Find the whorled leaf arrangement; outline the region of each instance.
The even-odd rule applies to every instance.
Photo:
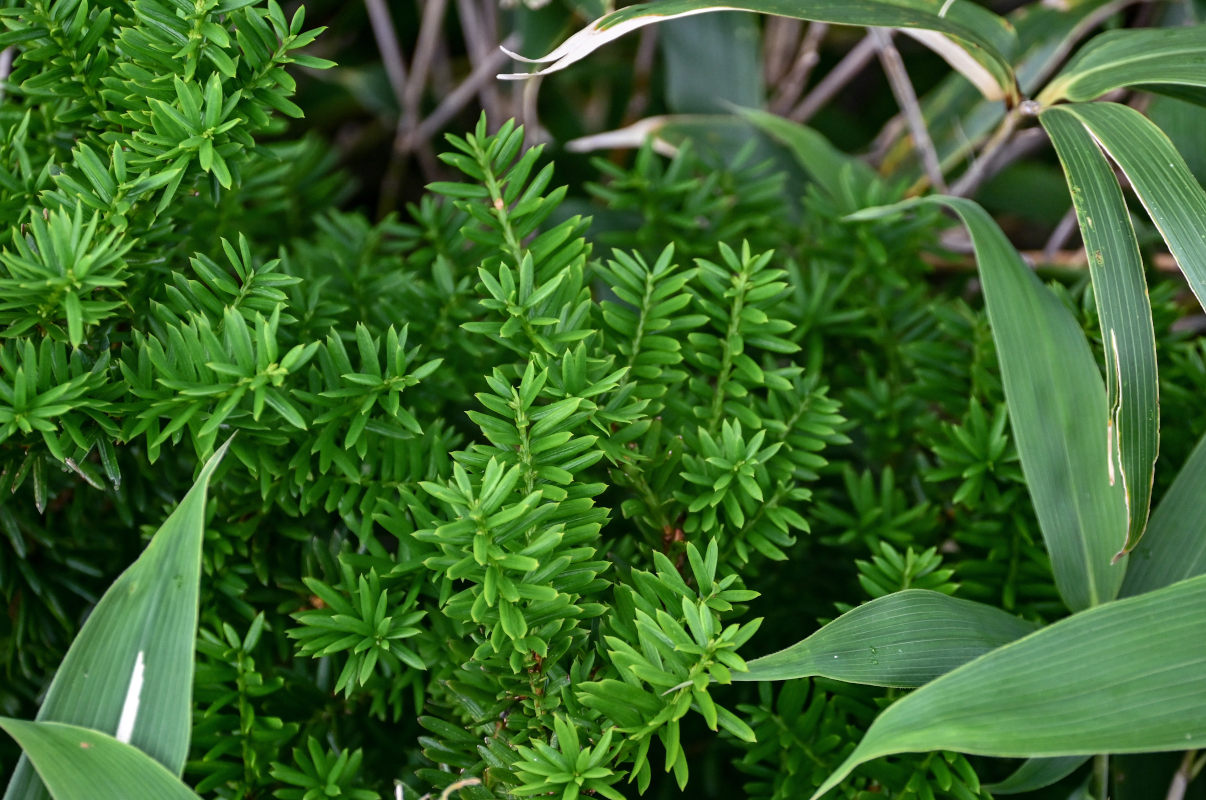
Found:
[[[1137,86],[1199,101],[1206,79],[1199,56],[1206,25],[1177,30],[1121,31],[1101,35],[1086,45],[1032,101],[1021,103],[1002,123],[997,135],[1002,142],[1022,115],[1039,115],[1063,163],[1089,259],[1105,354],[1105,386],[1077,321],[1036,279],[985,211],[964,198],[923,198],[851,215],[861,221],[927,203],[943,203],[968,225],[976,255],[1020,460],[1064,601],[1078,615],[1015,643],[986,652],[884,711],[846,763],[813,796],[825,795],[861,762],[888,754],[945,747],[986,755],[1049,757],[1193,748],[1200,735],[1192,720],[1206,696],[1192,673],[1206,658],[1202,637],[1186,633],[1202,619],[1193,607],[1198,578],[1114,604],[1125,574],[1125,556],[1139,544],[1147,526],[1159,437],[1155,334],[1136,236],[1107,155],[1126,175],[1198,296],[1206,219],[1206,195],[1168,139],[1138,111],[1117,104],[1089,102],[1114,89]],[[910,617],[891,604],[922,600],[906,592],[854,610],[794,647],[760,660],[764,674],[780,678],[831,674],[845,681],[903,681],[893,669],[922,669],[909,685],[919,685],[976,655],[951,656],[926,634],[939,612]],[[561,69],[630,30],[663,20],[713,11],[746,10],[820,21],[892,27],[879,3],[849,4],[838,15],[823,1],[789,8],[774,3],[635,6],[605,16],[536,63],[550,63],[543,72]],[[1196,481],[1194,459],[1169,495],[1171,526],[1161,515],[1160,541],[1143,548],[1145,560],[1158,555],[1158,565],[1145,564],[1135,587],[1158,589],[1151,576],[1188,575],[1170,560],[1187,554],[1181,493]],[[840,196],[824,146],[813,133],[746,111],[747,118],[790,147],[805,170],[833,197]],[[937,13],[917,26],[951,34],[990,53],[980,66],[1001,66],[1007,78],[997,82],[1014,106],[1019,81],[1006,53],[996,64],[983,28],[971,35],[945,28],[948,13],[968,3],[895,4],[896,13]],[[1142,620],[1165,614],[1188,628],[1142,646],[1148,662],[1127,657],[1136,636],[1153,635]],[[1088,651],[1098,652],[1106,677],[1074,678],[1071,664]],[[1031,785],[1063,776],[1075,763],[1035,762],[1035,774],[1017,778]],[[1017,703],[1017,657],[1042,676],[1022,691],[1031,702]],[[1148,681],[1150,673],[1167,667],[1173,680]],[[891,645],[903,661],[874,656]],[[973,70],[962,72],[992,100]],[[998,694],[987,689],[1008,682],[1011,689]],[[1122,619],[1114,629],[1095,623]],[[1115,727],[1096,723],[1108,714]]]
[[[963,199],[949,202],[973,227],[989,320],[957,296],[925,286],[918,256],[938,217],[849,213],[903,194],[799,125],[746,115],[788,148],[811,183],[799,208],[784,179],[756,166],[718,168],[683,146],[665,163],[648,150],[592,188],[609,231],[558,210],[567,193],[513,123],[452,138],[443,162],[467,180],[438,182],[402,223],[333,211],[340,181],[313,143],[264,144],[276,111],[296,116],[288,65],[328,66],[294,51],[314,38],[272,2],[144,0],[118,5],[59,0],[3,10],[0,44],[18,52],[7,90],[20,104],[0,124],[0,210],[21,223],[1,232],[0,486],[28,502],[0,504],[0,569],[14,625],[4,698],[26,703],[55,664],[87,601],[96,539],[109,566],[135,518],[149,518],[231,430],[239,433],[205,533],[194,749],[184,768],[203,794],[372,797],[393,779],[476,798],[644,791],[663,768],[686,784],[693,729],[707,727],[740,746],[750,796],[799,796],[820,786],[831,770],[872,757],[846,795],[870,785],[957,798],[982,792],[975,769],[959,754],[896,755],[929,746],[1028,756],[1189,746],[1169,738],[1184,718],[1136,714],[1096,739],[1076,739],[1075,722],[1101,710],[1042,677],[1050,666],[1072,684],[1074,651],[1100,653],[1124,695],[1199,712],[1198,683],[1140,681],[1157,657],[1187,677],[1202,658],[1192,605],[1201,571],[1198,456],[1165,495],[1130,561],[1109,562],[1143,533],[1156,440],[1154,359],[1173,301],[1143,294],[1120,196],[1109,189],[1100,149],[1124,170],[1196,287],[1203,199],[1176,153],[1138,112],[1092,100],[1130,74],[1182,94],[1202,85],[1190,33],[1101,37],[1068,66],[1039,110],[1077,187],[1096,187],[1080,209],[1086,242],[1100,213],[1113,220],[1092,280],[1109,359],[1104,383],[1075,314],[1036,280],[985,214]],[[1020,29],[1018,57],[1003,21],[966,2],[868,2],[725,7],[914,30],[989,97],[1018,101],[1059,58]],[[775,676],[827,676],[733,696],[720,687],[746,675],[750,604],[809,618],[833,613],[821,591],[800,592],[800,574],[831,589],[842,580],[876,598],[769,661]],[[974,693],[990,718],[1008,698],[976,690],[1018,670],[1012,651],[1037,664],[1029,690],[1048,698],[1067,735],[1032,745],[984,731],[947,714]],[[558,65],[647,22],[721,7],[686,3],[624,9],[576,39]],[[130,752],[97,734],[4,721],[14,735],[56,757],[72,747],[121,762]],[[407,775],[379,762],[371,742],[406,740]],[[1105,5],[1089,3],[1059,24],[1059,43]],[[1038,762],[1018,780],[1048,780],[1071,762]],[[871,722],[893,688],[925,685]],[[1175,620],[1184,642],[1159,639],[1155,616]],[[1146,649],[1132,665],[1109,655],[1118,644]],[[180,723],[174,715],[170,762],[181,769]],[[154,676],[149,655],[120,669]],[[592,248],[606,236],[621,246],[599,259]],[[1069,607],[1085,612],[1030,634]],[[85,498],[113,512],[93,518]],[[921,743],[902,728],[935,732]]]

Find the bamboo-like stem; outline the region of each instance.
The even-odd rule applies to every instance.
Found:
[[[791,68],[781,79],[769,104],[769,111],[778,114],[787,114],[803,92],[813,69],[819,61],[819,48],[829,29],[829,24],[814,22],[808,26]]]
[[[622,128],[634,123],[643,117],[650,101],[649,88],[657,51],[658,26],[648,26],[641,30],[636,56],[633,63],[633,76],[630,96],[622,117]]]
[[[438,104],[436,108],[410,132],[407,139],[400,143],[395,142],[395,149],[400,148],[405,152],[409,152],[415,142],[427,140],[433,135],[467,104],[483,85],[493,80],[494,75],[510,58],[500,49],[494,49],[487,58],[475,67],[472,73],[468,76]],[[502,43],[502,47],[510,49],[518,46],[519,40],[518,35],[512,35]]]
[[[1109,800],[1109,754],[1097,754],[1093,760],[1093,773],[1094,797],[1098,800]]]
[[[472,0],[456,0],[463,36],[472,70],[476,71],[483,62],[491,60],[491,54],[498,51],[496,44],[487,28],[487,22],[495,11],[496,4],[489,0],[481,7]],[[494,81],[484,81],[478,88],[478,95],[483,111],[487,114],[487,118],[498,124],[503,117],[501,96]]]
[[[1043,258],[1049,259],[1062,249],[1077,228],[1077,216],[1075,208],[1070,208],[1056,226],[1042,250]]]
[[[869,34],[856,45],[842,59],[787,115],[789,119],[801,123],[805,122],[833,98],[875,57],[877,49],[873,38]]]
[[[1187,789],[1193,777],[1193,766],[1197,754],[1196,750],[1186,751],[1180,766],[1173,776],[1165,800],[1183,800]]]
[[[798,19],[773,16],[766,21],[763,35],[764,73],[767,84],[773,84],[783,79],[791,68],[792,58],[791,53],[795,51],[803,23]]]
[[[964,173],[951,187],[951,194],[958,196],[968,196],[973,193],[987,176],[993,161],[1001,148],[1005,146],[1016,129],[1022,113],[1016,108],[1008,112],[992,135],[987,141],[978,156]]]
[[[392,90],[397,104],[401,109],[407,78],[407,72],[402,53],[387,4],[382,0],[365,0],[365,4],[376,43]]]
[[[881,28],[872,28],[870,32],[877,49],[879,58],[894,96],[905,117],[916,148],[919,152],[930,184],[943,193],[947,189],[934,145],[925,122],[915,90],[909,78],[901,56],[893,44],[890,32]]]

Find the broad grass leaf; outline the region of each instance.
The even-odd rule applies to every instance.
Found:
[[[668,23],[660,29],[659,43],[664,59],[665,102],[672,112],[683,114],[724,112],[728,104],[760,108],[765,98],[761,52],[761,37],[757,18],[744,14],[730,13],[685,18]]]
[[[1195,749],[1206,746],[1206,602],[1206,575],[1139,596],[1109,603],[1081,612],[989,653],[918,689],[881,713],[851,755],[812,797],[816,800],[835,788],[858,765],[888,754],[945,750],[1000,757],[1048,757]]]
[[[191,728],[192,688],[207,485],[229,445],[229,441],[208,460],[190,491],[157,532],[141,556],[111,585],[89,616],[58,669],[38,713],[37,721],[68,723],[116,736],[151,756],[171,774],[180,775],[185,762]],[[27,759],[22,757],[4,796],[6,800],[37,800],[48,796]]]
[[[1056,783],[1074,772],[1091,757],[1078,755],[1046,758],[1031,758],[1022,763],[1015,771],[1002,781],[984,786],[984,788],[995,795],[1019,794],[1038,790]]]
[[[0,726],[18,742],[55,800],[198,800],[197,795],[161,764],[139,749],[93,729],[54,722],[31,722],[0,717]]]
[[[780,680],[820,676],[852,683],[905,688],[918,687],[995,648],[1034,632],[1037,626],[994,607],[926,590],[911,589],[889,594],[851,610],[802,641],[778,652],[746,662],[750,671],[732,675],[735,681]]]
[[[925,204],[942,204],[957,213],[971,233],[993,337],[996,343],[1010,419],[1026,481],[1052,563],[1058,590],[1069,609],[1082,610],[1115,598],[1124,575],[1123,565],[1110,563],[1126,531],[1126,511],[1120,483],[1110,486],[1106,431],[1108,415],[1104,385],[1085,336],[1073,315],[1033,274],[990,216],[975,202],[960,198],[933,196],[860,212],[851,219],[880,216]]]
[[[958,69],[990,99],[1017,98],[1017,89],[1008,58],[1015,44],[1012,28],[1000,17],[975,4],[964,2],[948,3],[937,0],[808,0],[804,3],[784,0],[739,0],[722,4],[700,0],[663,0],[654,4],[637,4],[610,13],[598,19],[543,57],[532,59],[510,54],[519,60],[550,65],[533,74],[545,74],[562,69],[584,58],[598,48],[644,26],[677,18],[722,11],[748,11],[836,24],[896,28],[912,34]],[[531,75],[521,73],[498,76],[505,79],[524,79]]]
[[[1206,572],[1206,516],[1203,512],[1203,500],[1206,496],[1206,436],[1198,444],[1153,512],[1147,535],[1131,555],[1127,573],[1121,592],[1123,596],[1139,595]]]
[[[799,164],[818,185],[845,209],[854,212],[860,203],[874,192],[886,198],[891,192],[871,167],[861,159],[850,156],[832,145],[823,135],[813,129],[771,113],[750,108],[736,110],[743,118],[764,133],[788,148]]]
[[[1087,130],[1076,118],[1058,106],[1041,113],[1040,120],[1052,140],[1066,175],[1086,250],[1099,317],[1105,358],[1111,481],[1122,482],[1128,515],[1128,528],[1118,555],[1131,551],[1142,537],[1148,520],[1159,440],[1159,409],[1155,335],[1143,264],[1127,206],[1113,169]]]
[[[1063,100],[1078,102],[1093,100],[1113,90],[1128,87],[1140,87],[1156,90],[1166,87],[1206,87],[1206,25],[1120,30],[1102,33],[1089,41],[1039,95],[1038,100],[1047,105]]]
[[[1124,173],[1177,261],[1199,303],[1206,309],[1206,193],[1166,135],[1138,111],[1115,103],[1096,102],[1065,105],[1060,108],[1060,112],[1075,116]]]
[[[1018,84],[1024,96],[1031,96],[1063,61],[1085,33],[1135,0],[1082,0],[1076,3],[1060,4],[1031,3],[1021,6],[1007,17],[1016,30],[1017,45],[1012,61]],[[951,73],[921,100],[923,115],[944,172],[952,170],[985,140],[1006,114],[1005,104],[987,99],[960,75]],[[907,126],[898,125],[884,131],[892,145],[885,145],[886,153],[880,169],[886,174],[920,176],[923,170]]]

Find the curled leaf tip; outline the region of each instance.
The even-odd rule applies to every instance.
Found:
[[[533,59],[522,55],[502,45],[499,45],[499,49],[512,59],[526,63],[544,63],[544,59],[538,58]]]

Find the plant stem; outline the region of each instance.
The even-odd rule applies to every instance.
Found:
[[[877,49],[873,37],[869,34],[852,48],[842,60],[821,79],[809,94],[787,114],[788,118],[799,123],[804,123],[831,99],[839,93],[871,60],[875,56]]]
[[[388,7],[384,0],[364,0],[373,32],[389,82],[399,108],[403,106],[403,96],[407,79],[407,72]]]
[[[1191,750],[1186,752],[1180,766],[1172,779],[1165,800],[1183,800],[1188,786],[1201,768],[1201,762],[1197,762],[1195,770],[1195,760],[1199,751]]]
[[[1109,754],[1099,754],[1094,757],[1093,776],[1093,789],[1094,797],[1098,800],[1109,800]]]
[[[769,108],[775,113],[786,114],[802,93],[815,66],[819,61],[819,48],[829,28],[827,24],[814,22],[809,25],[792,66],[779,82]]]
[[[929,134],[919,102],[900,55],[892,43],[890,33],[881,28],[871,28],[870,34],[875,42],[880,60],[894,96],[903,113],[915,146],[921,157],[930,184],[940,191],[945,193],[947,189],[933,142]]]
[[[986,178],[998,152],[1007,144],[1023,115],[1037,114],[1033,101],[1026,101],[1008,112],[981,151],[979,156],[959,179],[951,186],[951,194],[957,196],[968,196],[975,192],[981,183]]]

